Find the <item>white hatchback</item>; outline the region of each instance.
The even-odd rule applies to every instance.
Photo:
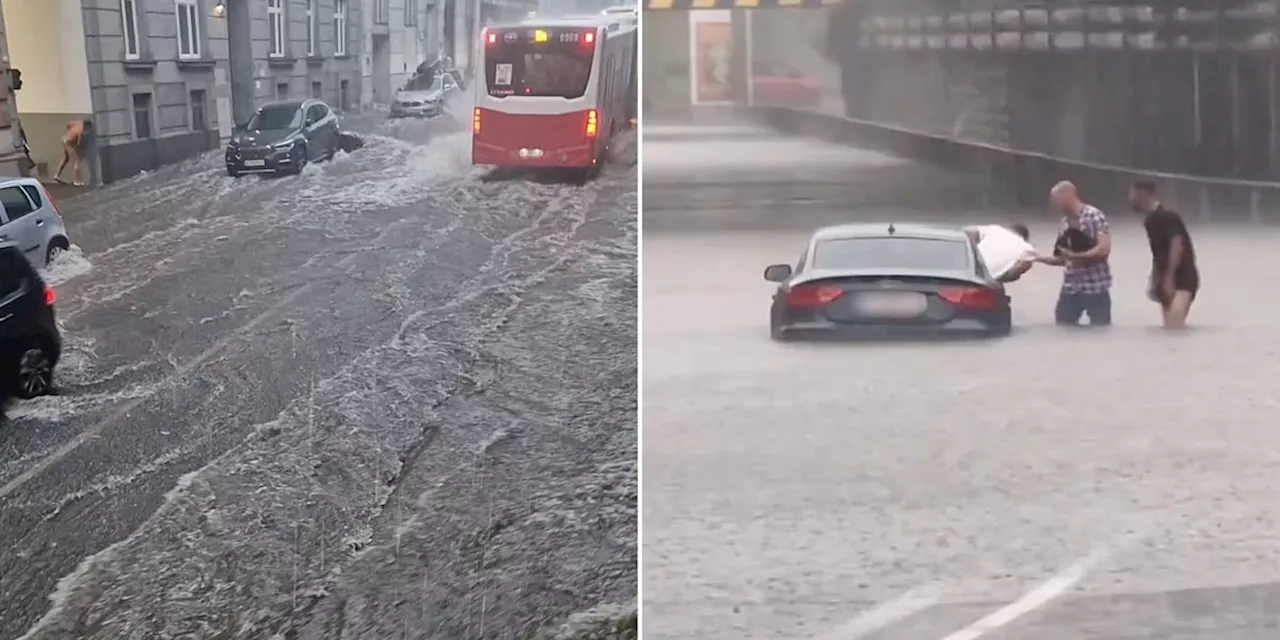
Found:
[[[30,262],[39,267],[47,266],[60,253],[71,246],[64,223],[56,206],[45,187],[38,180],[31,178],[0,178],[0,242],[12,242],[19,246]]]

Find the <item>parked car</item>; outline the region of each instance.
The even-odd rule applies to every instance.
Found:
[[[310,162],[331,158],[340,148],[340,132],[337,117],[326,103],[316,98],[300,101],[287,101],[268,104],[258,109],[247,125],[234,134],[226,149],[226,163],[228,175],[235,177],[242,173],[298,173]]]
[[[14,397],[27,399],[54,393],[54,370],[60,358],[62,345],[54,310],[55,295],[15,242],[0,243],[0,397],[0,401]]]
[[[0,178],[0,242],[13,242],[34,265],[46,266],[54,260],[58,254],[70,247],[70,241],[62,218],[50,194],[38,180],[31,178]]]
[[[433,118],[444,114],[447,110],[447,101],[461,89],[454,75],[447,73],[439,73],[433,77],[415,76],[398,92],[390,108],[390,118],[415,117]]]
[[[804,73],[792,66],[781,63],[760,62],[754,65],[751,80],[754,100],[757,105],[778,106],[812,106],[821,102],[821,86],[817,79]]]

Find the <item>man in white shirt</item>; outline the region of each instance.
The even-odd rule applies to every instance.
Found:
[[[1029,241],[1029,230],[1025,225],[1014,224],[1012,225],[984,225],[968,227],[964,230],[976,244],[979,252],[989,271],[998,281],[1006,283],[1017,281],[1035,262],[1037,253]]]

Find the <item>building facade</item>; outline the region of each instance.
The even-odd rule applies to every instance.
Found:
[[[9,83],[9,55],[6,37],[6,31],[2,15],[0,15],[0,175],[13,176],[22,175],[25,169],[18,123],[19,123],[16,105]]]
[[[362,24],[366,25],[363,30],[361,42],[361,67],[363,79],[362,105],[389,104],[395,93],[413,74],[420,63],[436,56],[436,50],[432,43],[437,40],[429,30],[439,21],[432,21],[428,9],[437,5],[419,0],[364,0]]]
[[[231,47],[229,61],[233,101],[233,121],[238,124],[245,124],[258,106],[268,101],[314,97],[322,99],[341,111],[358,107],[361,83],[358,43],[361,13],[359,0],[227,0],[226,14],[230,30]]]

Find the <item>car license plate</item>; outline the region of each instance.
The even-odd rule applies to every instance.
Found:
[[[912,292],[908,293],[867,293],[858,296],[857,301],[858,310],[865,315],[881,317],[913,317],[923,314],[927,308],[927,300],[922,294]]]
[[[247,167],[260,167],[265,166],[265,160],[259,159],[252,160],[245,160],[243,164]]]

